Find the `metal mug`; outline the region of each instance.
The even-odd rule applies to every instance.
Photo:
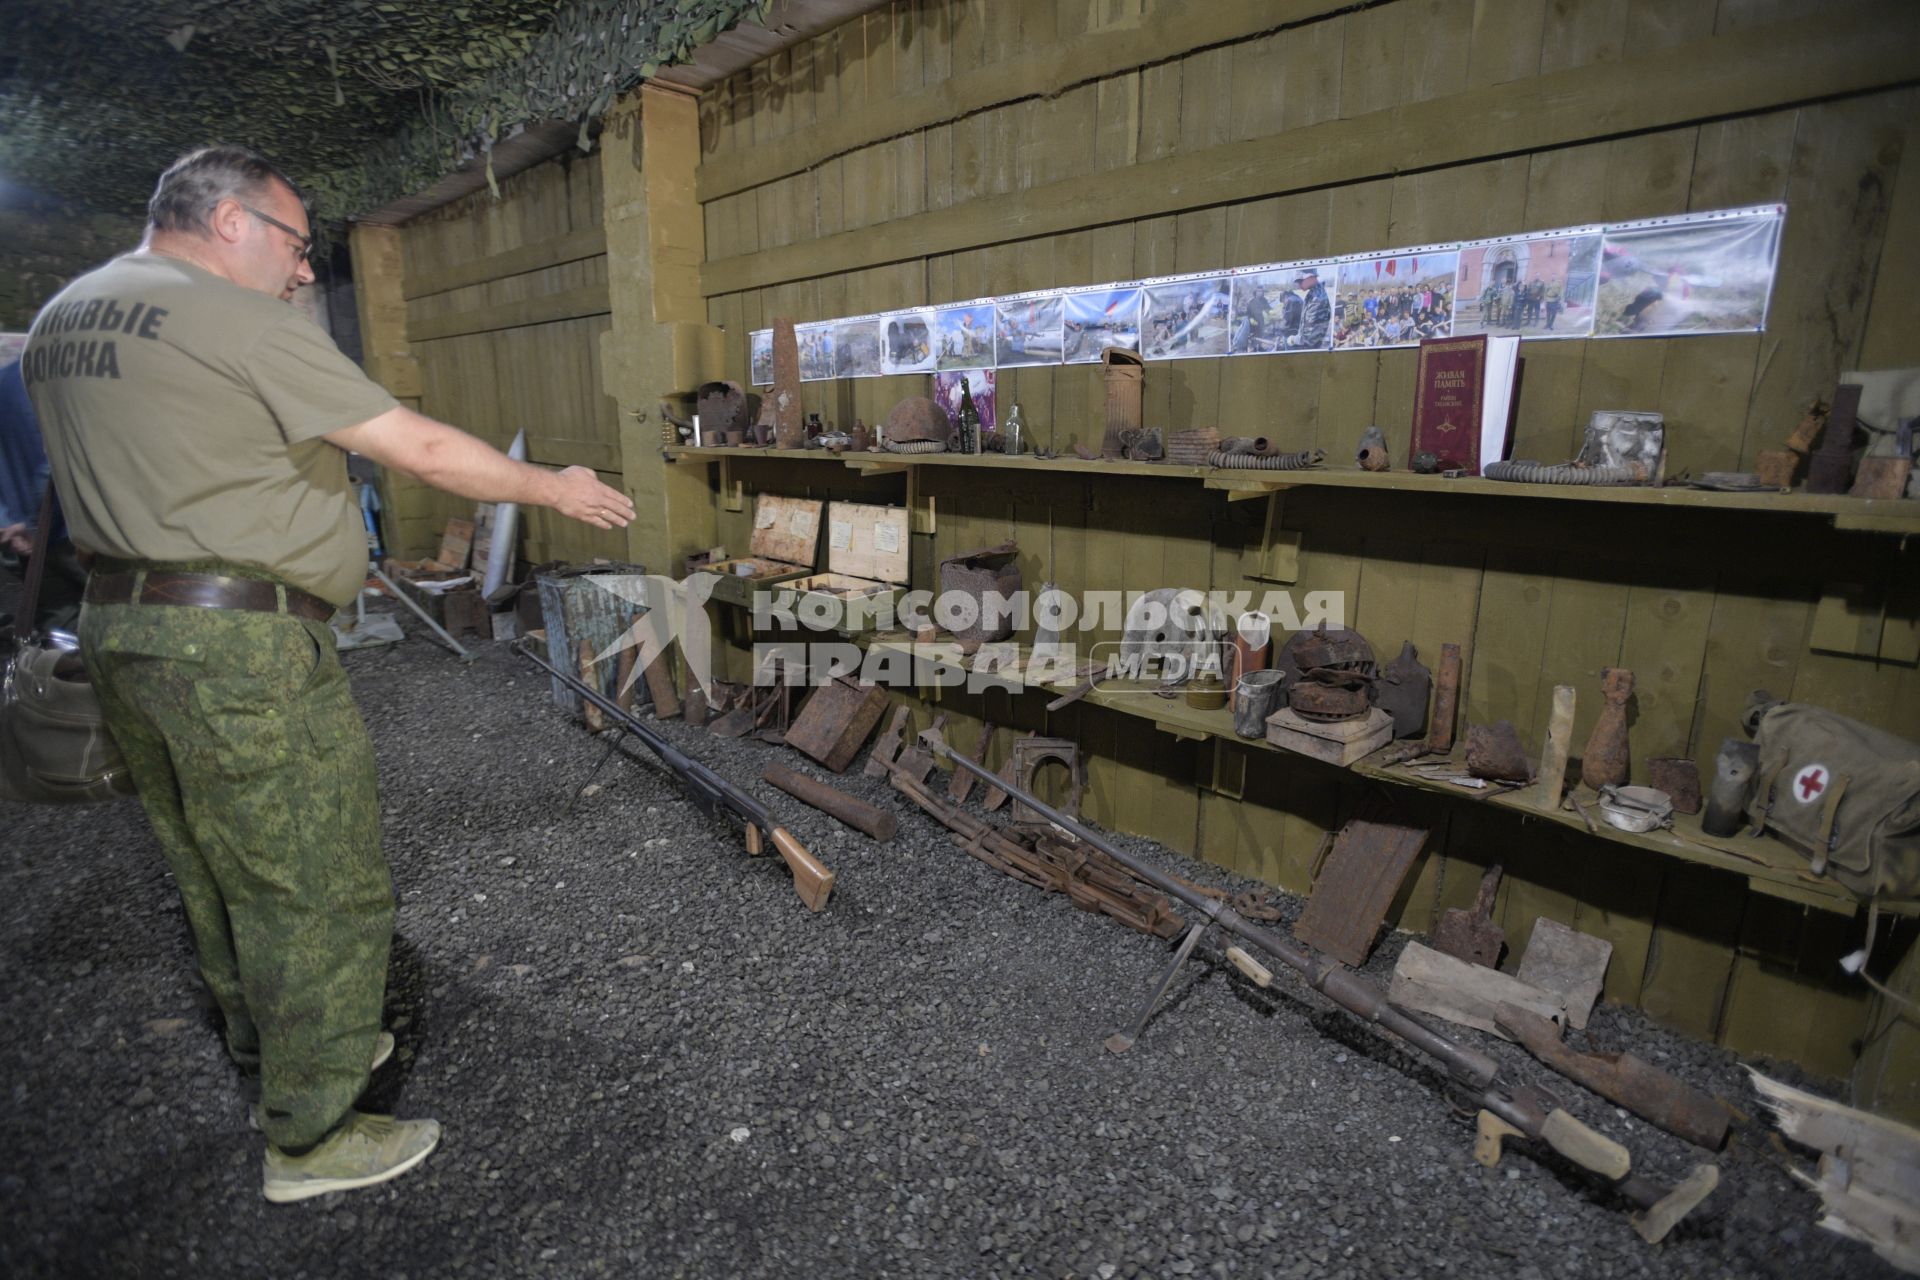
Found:
[[[1266,734],[1266,719],[1284,703],[1286,673],[1277,669],[1261,669],[1247,672],[1240,676],[1235,692],[1234,721],[1236,733],[1245,738],[1264,738]]]

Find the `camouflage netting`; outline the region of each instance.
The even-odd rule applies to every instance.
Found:
[[[764,18],[768,0],[482,0],[431,4],[378,0],[157,0],[10,0],[0,18],[0,177],[102,213],[138,212],[160,170],[183,150],[210,140],[245,143],[271,156],[313,193],[316,217],[334,222],[424,188],[527,123],[578,119],[584,126],[624,91],[742,20]]]

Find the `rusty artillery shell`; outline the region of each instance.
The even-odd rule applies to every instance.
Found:
[[[788,794],[879,841],[889,841],[897,832],[897,818],[831,786],[777,764],[768,764],[761,778]]]

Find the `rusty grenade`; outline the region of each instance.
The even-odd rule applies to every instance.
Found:
[[[1609,785],[1624,785],[1628,782],[1629,762],[1627,703],[1633,691],[1634,678],[1631,669],[1608,667],[1602,672],[1602,691],[1605,704],[1593,729],[1581,761],[1581,781],[1594,789]]]

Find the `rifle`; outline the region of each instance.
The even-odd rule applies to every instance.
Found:
[[[833,886],[834,873],[818,862],[800,842],[780,825],[763,805],[697,760],[683,754],[630,713],[576,676],[556,668],[533,652],[523,638],[513,648],[596,707],[615,728],[636,738],[684,783],[701,812],[711,815],[717,807],[744,825],[746,849],[751,856],[764,852],[763,835],[791,868],[797,893],[811,912],[824,910]]]
[[[1522,1136],[1540,1140],[1573,1163],[1601,1177],[1645,1211],[1632,1217],[1635,1230],[1653,1244],[1708,1196],[1719,1181],[1716,1165],[1700,1165],[1672,1189],[1631,1171],[1631,1154],[1621,1145],[1586,1126],[1535,1087],[1503,1085],[1495,1059],[1458,1042],[1393,1006],[1374,985],[1330,958],[1313,953],[1252,922],[1227,903],[1210,898],[1117,847],[1080,822],[938,742],[933,750],[1031,808],[1056,828],[1102,852],[1163,893],[1186,904],[1204,918],[1191,924],[1173,960],[1139,1013],[1131,1034],[1117,1033],[1106,1042],[1109,1051],[1124,1052],[1137,1037],[1202,936],[1216,925],[1301,973],[1309,985],[1366,1022],[1375,1024],[1436,1060],[1480,1109],[1476,1158],[1489,1168],[1498,1161],[1503,1136]]]

